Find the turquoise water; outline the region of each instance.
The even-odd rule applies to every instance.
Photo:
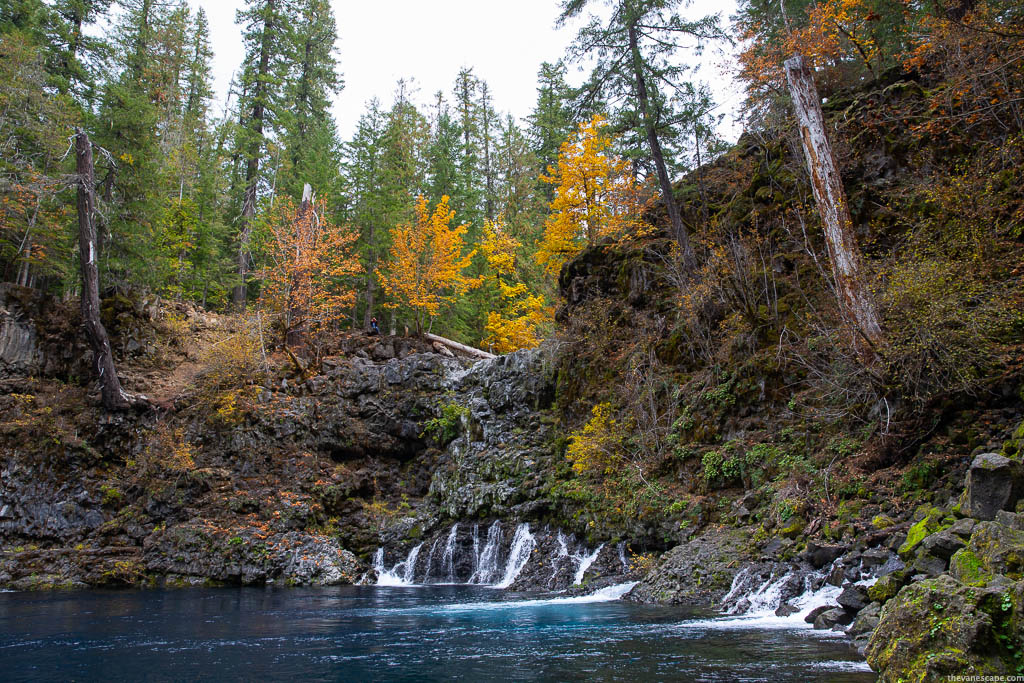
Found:
[[[55,593],[0,593],[0,679],[7,681],[65,680],[142,681],[196,680],[409,681],[438,680],[489,681],[875,681],[846,639],[807,630],[799,621],[708,617],[672,607],[634,605],[617,600],[535,599],[486,588],[463,586],[397,587],[366,586],[307,589],[248,588],[98,591]]]

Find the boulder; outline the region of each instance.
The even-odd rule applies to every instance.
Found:
[[[1012,461],[1005,457],[994,453],[983,453],[974,458],[967,474],[966,485],[960,510],[966,515],[981,520],[993,520],[998,511],[1008,509],[1012,505],[1011,496],[1014,486]]]
[[[830,565],[847,551],[846,547],[839,545],[819,545],[813,542],[808,542],[806,550],[801,554],[801,558],[808,562],[816,569],[820,569]]]
[[[952,524],[952,520],[946,521],[943,510],[933,507],[922,511],[923,515],[908,531],[906,538],[899,547],[898,554],[903,560],[909,560],[914,557],[916,549],[927,537],[944,529]]]
[[[909,585],[882,608],[879,622],[868,644],[866,655],[869,664],[885,682],[947,680],[954,675],[1004,675],[1015,671],[1014,642],[1017,638],[1013,624],[1017,621],[1024,584],[1018,583],[1008,592],[966,587],[947,575]]]
[[[846,625],[852,623],[852,615],[846,610],[842,608],[831,608],[817,615],[813,622],[814,629],[819,630],[824,630],[831,629],[838,625]]]
[[[864,586],[852,584],[845,587],[843,591],[837,599],[839,605],[851,611],[856,612],[864,608],[870,601],[868,597],[867,590]]]
[[[813,624],[818,617],[825,612],[837,608],[833,605],[822,605],[813,609],[805,617],[805,622]]]
[[[903,571],[895,571],[884,576],[878,579],[878,581],[867,589],[869,599],[876,602],[885,603],[896,595],[906,582],[907,574]]]
[[[787,617],[797,613],[801,610],[798,608],[787,602],[785,602],[778,607],[775,612],[775,615],[781,617]]]
[[[956,551],[965,546],[964,540],[958,535],[949,530],[945,530],[931,535],[925,538],[921,544],[920,551],[947,561],[951,558]]]
[[[959,581],[970,586],[986,586],[996,575],[1002,575],[1014,581],[1024,579],[1024,532],[997,522],[979,522],[967,545],[954,554],[950,563],[950,574]]]
[[[877,603],[872,603],[872,605],[860,611],[846,632],[849,637],[856,638],[872,632],[878,626],[880,619],[880,608]]]

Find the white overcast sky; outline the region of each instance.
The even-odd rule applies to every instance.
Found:
[[[418,91],[413,99],[426,105],[438,89],[449,95],[459,69],[467,65],[490,85],[496,109],[522,119],[530,112],[536,100],[536,75],[541,62],[562,59],[578,25],[555,29],[559,0],[391,0],[361,1],[331,0],[339,32],[338,53],[345,86],[333,105],[341,139],[349,139],[367,102],[375,96],[388,107],[398,78],[412,79]],[[236,9],[244,5],[243,0],[189,0],[194,7],[204,7],[210,21],[216,93],[222,106],[233,72],[238,69],[243,58],[240,27],[234,23]],[[738,90],[714,63],[722,60],[706,58],[700,77],[712,83],[723,109],[730,112],[739,102]],[[735,9],[735,0],[696,0],[686,12],[693,17],[721,11],[724,22]],[[728,124],[722,132],[732,140],[739,131]],[[570,65],[569,81],[580,82],[574,66]]]

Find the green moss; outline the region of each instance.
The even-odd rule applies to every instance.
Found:
[[[928,536],[949,527],[952,523],[951,518],[943,519],[944,513],[937,508],[930,508],[924,517],[910,528],[906,541],[899,549],[898,554],[905,560],[912,556],[914,551],[921,542]]]
[[[981,560],[971,549],[965,547],[957,551],[952,557],[950,563],[950,573],[960,582],[970,586],[979,587],[984,587],[993,576],[984,570]]]
[[[895,596],[903,586],[906,579],[904,572],[893,572],[882,577],[874,584],[868,587],[867,591],[870,600],[883,604]]]
[[[878,514],[871,521],[872,526],[876,529],[884,529],[895,525],[896,523],[892,518],[884,514]]]
[[[785,527],[779,532],[782,537],[792,539],[797,539],[806,527],[806,523],[801,517],[796,517]]]

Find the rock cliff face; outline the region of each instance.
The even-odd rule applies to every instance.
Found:
[[[5,376],[26,388],[0,398],[4,421],[0,489],[0,585],[19,588],[158,582],[323,584],[354,581],[371,571],[373,557],[382,546],[393,565],[422,543],[421,572],[430,573],[430,558],[451,542],[457,549],[452,575],[475,572],[488,528],[505,529],[492,561],[507,564],[515,529],[533,525],[521,579],[516,571],[517,588],[564,588],[575,583],[585,559],[590,578],[622,576],[628,569],[612,545],[603,554],[557,527],[557,508],[546,495],[557,460],[550,408],[554,394],[551,348],[516,353],[475,363],[435,352],[425,343],[403,338],[349,338],[338,355],[325,359],[320,373],[298,382],[287,374],[231,396],[231,404],[196,393],[179,398],[168,411],[103,415],[83,388],[52,380],[29,379],[47,367],[72,367],[77,358],[67,349],[53,362],[54,346],[41,342],[39,315],[50,302],[23,299],[27,291],[5,299],[3,347]],[[548,558],[561,568],[539,569]]]

